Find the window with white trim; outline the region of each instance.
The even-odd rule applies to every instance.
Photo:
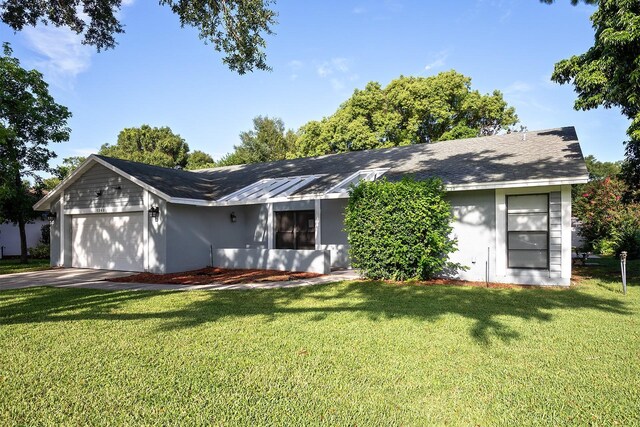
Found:
[[[521,195],[507,196],[507,264],[509,268],[549,269],[549,194],[533,194],[531,195]]]

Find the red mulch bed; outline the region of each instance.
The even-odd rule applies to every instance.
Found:
[[[106,279],[107,281],[118,282],[139,283],[160,284],[172,284],[195,285],[216,283],[227,284],[237,284],[261,282],[268,282],[298,280],[312,278],[322,276],[321,274],[301,272],[295,272],[271,270],[243,269],[228,269],[207,267],[202,269],[178,273],[166,274],[141,273],[129,276],[110,279]]]

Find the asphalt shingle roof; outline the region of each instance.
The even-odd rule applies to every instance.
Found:
[[[390,180],[398,180],[407,175],[412,175],[417,179],[440,177],[445,184],[455,185],[475,183],[486,184],[507,181],[585,177],[587,171],[574,127],[564,127],[555,129],[458,140],[381,149],[367,150],[314,157],[192,171],[177,170],[100,156],[105,161],[171,197],[210,200],[217,200],[261,179],[307,175],[324,175],[298,191],[296,195],[323,193],[357,171],[365,169],[390,168],[384,175]]]

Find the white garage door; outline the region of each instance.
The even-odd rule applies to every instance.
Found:
[[[72,267],[118,270],[143,271],[144,254],[143,249],[143,217],[141,212],[134,213],[78,215],[72,216]]]

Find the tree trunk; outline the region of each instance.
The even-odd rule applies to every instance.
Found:
[[[20,263],[24,264],[28,263],[28,254],[26,232],[26,223],[23,212],[19,211],[17,217],[18,215],[18,224],[20,239],[20,245],[21,249],[20,258]],[[20,198],[20,192],[22,189],[22,182],[19,170],[15,175],[15,185],[16,197],[19,199],[15,201],[21,205],[22,205]]]
[[[20,244],[21,248],[20,263],[28,263],[28,251],[27,247],[26,228],[26,222],[21,217],[18,223],[19,232],[20,238]]]

